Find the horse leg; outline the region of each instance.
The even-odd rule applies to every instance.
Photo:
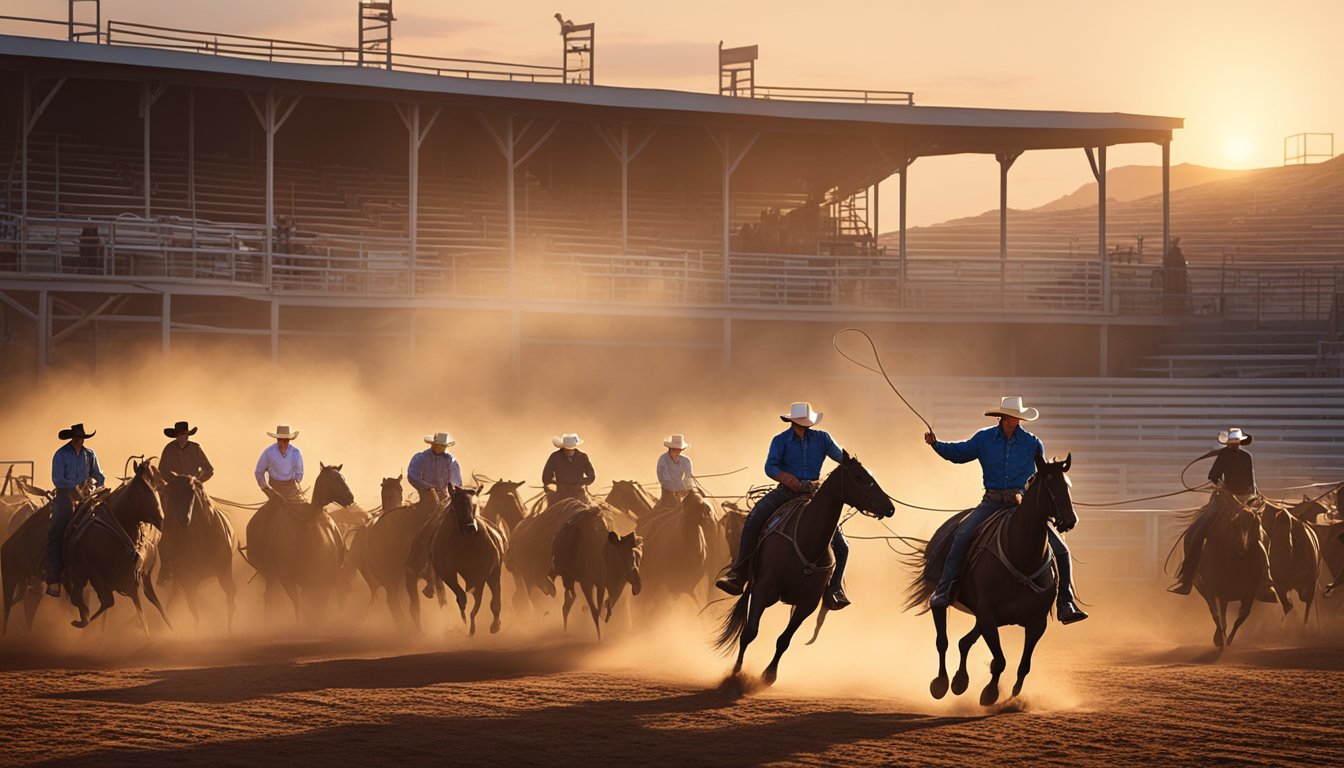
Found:
[[[146,574],[142,584],[146,596],[152,605],[156,608],[165,624],[169,629],[173,629],[172,625],[158,596],[152,579]],[[184,589],[189,603],[195,616],[194,597],[196,584],[188,585],[184,584]]]
[[[939,658],[939,669],[937,677],[930,683],[930,692],[934,699],[941,699],[946,695],[948,688],[948,679],[945,658],[948,645],[946,616],[947,612],[945,608],[932,608],[931,612],[934,620],[936,637],[935,643]]]
[[[481,607],[483,593],[485,588],[483,583],[472,589],[473,603],[473,607],[470,616],[470,621],[469,636],[474,637],[476,630],[476,617]]]
[[[991,652],[992,658],[990,666],[991,680],[982,691],[980,700],[981,706],[988,707],[997,701],[999,694],[999,681],[1002,673],[1006,667],[1006,659],[1003,653],[1000,641],[999,633],[995,618],[987,612],[977,616],[977,623],[984,639]]]
[[[764,609],[764,601],[757,596],[749,593],[748,600],[748,616],[739,641],[739,651],[733,671],[734,675],[740,674],[743,665],[745,653],[748,646],[758,636],[760,619]]]
[[[412,623],[417,633],[422,632],[420,605],[417,593],[418,583],[418,575],[408,568],[404,576],[404,586],[408,596],[408,608]],[[391,586],[384,586],[385,591],[392,592]],[[372,588],[373,594],[376,595],[376,588]],[[372,605],[372,595],[370,604]]]
[[[115,597],[113,593],[110,589],[101,589],[95,586],[95,591],[99,599],[100,604],[98,610],[85,622],[85,626],[91,624],[115,604]],[[83,596],[83,587],[81,586],[79,592],[82,602]]]
[[[199,630],[200,621],[200,617],[196,601],[196,597],[195,590],[196,584],[189,584],[181,579],[173,579],[175,595],[179,590],[183,595],[194,621],[194,627]],[[146,584],[146,594],[148,595],[151,585]]]
[[[487,579],[487,583],[491,592],[491,600],[490,605],[493,616],[493,620],[490,629],[491,634],[498,633],[501,627],[500,619],[501,603],[501,569],[499,565],[496,565]]]
[[[1213,640],[1215,647],[1222,649],[1224,645],[1223,620],[1221,617],[1221,610],[1215,597],[1210,594],[1205,594],[1204,597],[1211,617],[1215,625]]]
[[[1046,618],[1043,614],[1039,619],[1026,626],[1023,650],[1017,673],[1017,678],[1012,690],[1012,697],[1020,695],[1024,681],[1030,670],[1033,653],[1035,647],[1043,635],[1046,628]]]
[[[571,608],[575,600],[574,581],[567,576],[561,578],[564,589],[564,599],[562,612],[563,626],[566,633],[568,628],[568,616]]]
[[[1238,630],[1247,618],[1251,611],[1254,604],[1254,597],[1239,602],[1239,611],[1235,622],[1227,639],[1227,644],[1230,646],[1233,641]]]
[[[81,584],[77,587],[72,583],[66,585],[68,590],[68,596],[70,601],[77,609],[79,613],[79,619],[72,621],[72,626],[79,628],[86,628],[90,623],[89,610],[84,591],[84,585]]]
[[[595,585],[587,586],[580,584],[591,613],[596,632],[599,640],[601,639],[601,614],[602,602],[598,595],[598,587]]]
[[[953,678],[951,689],[954,694],[959,696],[965,692],[969,684],[969,677],[967,669],[967,661],[969,652],[982,635],[978,623],[957,643],[960,655],[959,667]]]
[[[777,640],[775,656],[762,674],[762,680],[768,685],[773,685],[777,677],[777,669],[782,656],[788,648],[793,636],[804,620],[814,612],[816,606],[804,607],[811,601],[804,601],[804,603],[793,608],[789,622],[784,630]]]
[[[140,588],[131,588],[130,598],[135,608],[147,642],[152,639],[149,632],[147,620],[144,613],[142,603],[140,597]],[[150,588],[153,576],[150,576],[144,580],[143,588]]]
[[[458,607],[462,621],[467,624],[466,603],[466,593],[458,583],[458,575],[454,570],[442,576],[444,582],[454,594],[456,603]]]
[[[233,623],[236,611],[236,599],[237,587],[232,574],[232,566],[231,562],[220,569],[217,579],[226,599],[227,613],[227,628],[229,635],[233,634]]]

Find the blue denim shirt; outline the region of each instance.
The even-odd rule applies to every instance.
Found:
[[[766,475],[773,479],[781,471],[788,472],[803,482],[818,480],[824,460],[828,457],[837,462],[841,461],[844,453],[827,432],[815,429],[808,429],[801,438],[796,437],[791,426],[772,439],[764,468]]]
[[[99,485],[105,484],[105,479],[94,453],[87,445],[83,447],[81,453],[77,454],[71,443],[67,443],[56,451],[53,457],[52,477],[55,488],[61,490],[73,489],[90,477],[94,478]]]
[[[1005,439],[1001,429],[997,424],[977,432],[968,440],[961,442],[935,442],[933,448],[938,455],[947,460],[958,464],[978,460],[981,465],[985,489],[1000,489],[1023,490],[1036,471],[1034,457],[1038,452],[1043,455],[1043,442],[1019,425],[1014,431],[1011,439]]]
[[[407,471],[407,479],[415,489],[422,492],[429,488],[433,488],[441,493],[446,492],[448,485],[462,487],[462,479],[460,466],[456,459],[447,451],[440,455],[434,453],[432,448],[428,448],[423,451],[418,452],[411,458]]]

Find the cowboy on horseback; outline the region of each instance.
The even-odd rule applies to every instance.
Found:
[[[791,404],[790,414],[780,416],[790,427],[772,439],[765,464],[765,474],[780,483],[756,503],[745,520],[737,556],[727,572],[716,581],[716,586],[731,595],[741,595],[745,588],[748,561],[755,550],[761,530],[774,512],[788,502],[813,492],[820,477],[822,465],[827,457],[839,463],[845,454],[826,431],[813,429],[824,414],[814,411],[806,401]],[[838,528],[831,543],[835,561],[835,569],[824,596],[825,607],[831,611],[843,609],[851,603],[842,590],[842,581],[848,555],[848,543]]]
[[[1035,456],[1044,454],[1041,440],[1020,426],[1022,421],[1034,421],[1040,416],[1037,409],[1024,406],[1021,396],[1001,398],[1001,405],[984,413],[999,418],[998,425],[978,431],[964,442],[939,442],[933,432],[925,433],[925,440],[939,456],[954,463],[965,463],[977,459],[981,465],[985,491],[981,501],[957,527],[937,588],[929,601],[933,608],[947,608],[954,601],[964,559],[979,526],[1000,509],[1016,506],[1029,481],[1036,472]],[[1059,568],[1060,586],[1057,601],[1057,617],[1063,625],[1087,619],[1088,614],[1078,608],[1075,601],[1069,549],[1053,526],[1047,528],[1047,538]]]
[[[661,488],[661,496],[654,508],[655,512],[669,511],[678,507],[683,497],[693,489],[693,471],[691,458],[683,453],[690,445],[682,434],[674,434],[662,443],[668,449],[658,457],[656,472]]]
[[[1216,457],[1208,475],[1208,480],[1229,492],[1238,503],[1249,506],[1258,495],[1251,453],[1243,448],[1252,442],[1252,436],[1237,426],[1219,434],[1218,440],[1224,447],[1216,452]],[[1190,594],[1207,538],[1222,516],[1222,508],[1211,502],[1202,509],[1185,534],[1184,543],[1184,556],[1175,584],[1168,588],[1169,592],[1184,595]],[[1259,539],[1256,543],[1264,562],[1265,579],[1257,599],[1262,602],[1281,602],[1285,613],[1291,610],[1291,603],[1286,598],[1282,600],[1274,584],[1264,540],[1264,531],[1260,529]]]
[[[58,433],[58,439],[68,441],[56,451],[53,457],[52,474],[55,489],[52,501],[52,514],[48,529],[46,567],[46,595],[59,598],[63,562],[65,533],[73,515],[75,505],[80,499],[79,490],[90,478],[100,487],[106,482],[94,452],[83,444],[86,439],[95,435],[96,431],[86,433],[82,422]]]
[[[164,474],[173,473],[192,476],[202,483],[206,482],[214,475],[214,469],[204,452],[200,444],[189,439],[197,433],[199,427],[190,427],[187,421],[178,421],[172,427],[163,429],[164,434],[173,440],[162,449],[159,461],[159,471]]]
[[[288,425],[278,425],[275,432],[266,433],[277,441],[268,446],[261,454],[255,469],[255,478],[260,488],[270,499],[255,513],[253,522],[249,524],[249,529],[266,530],[279,505],[286,505],[306,503],[300,484],[305,473],[301,451],[290,442],[298,437],[298,431],[291,431]],[[260,550],[263,542],[249,538],[248,545],[251,561],[260,563],[264,555]]]
[[[420,504],[437,506],[437,500],[447,498],[449,487],[462,487],[462,477],[460,465],[455,458],[447,449],[455,445],[455,440],[446,432],[438,432],[432,435],[425,435],[424,440],[430,447],[413,455],[409,463],[406,475],[407,479],[420,495]]]
[[[551,438],[556,450],[549,456],[542,473],[542,486],[556,486],[554,491],[547,489],[548,503],[553,504],[564,499],[573,498],[586,503],[589,499],[587,488],[595,481],[595,473],[588,455],[577,448],[585,442],[574,432]]]

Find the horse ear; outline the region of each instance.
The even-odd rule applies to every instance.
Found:
[[[854,457],[846,450],[842,448],[842,461],[846,462],[854,459]]]
[[[343,467],[343,465],[335,465],[331,468],[335,469],[338,472],[342,471]]]
[[[324,470],[328,467],[320,461],[319,460],[319,465],[320,469]]]
[[[403,480],[404,473],[398,475],[395,479],[395,480],[399,482]]]
[[[1071,467],[1071,451],[1066,456],[1066,458],[1062,465],[1062,470],[1067,473]]]
[[[609,531],[608,539],[610,543],[615,545],[620,543],[620,538],[615,531]]]
[[[1039,449],[1034,456],[1034,461],[1035,467],[1038,472],[1045,468],[1046,464],[1043,454]]]

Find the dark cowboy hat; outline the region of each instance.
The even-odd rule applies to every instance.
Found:
[[[195,435],[198,430],[198,427],[189,427],[188,422],[184,421],[177,421],[173,427],[163,429],[166,437],[175,438],[180,432],[184,432],[189,435]]]
[[[61,430],[58,434],[58,439],[63,440],[70,440],[78,438],[88,438],[96,434],[96,431],[85,433],[83,423],[72,425],[71,428]]]

